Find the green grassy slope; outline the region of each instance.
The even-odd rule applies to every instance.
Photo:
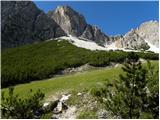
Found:
[[[49,95],[57,93],[57,92],[74,90],[78,91],[84,89],[91,89],[91,88],[101,84],[106,81],[115,80],[119,78],[119,74],[122,73],[121,66],[118,67],[110,68],[106,68],[95,70],[88,71],[71,75],[66,75],[60,76],[50,79],[42,81],[36,81],[29,83],[19,85],[15,86],[15,92],[19,94],[24,97],[25,97],[30,89],[31,89],[34,91],[38,89],[42,90],[46,95],[47,98]],[[158,61],[152,61],[152,63],[157,69],[158,67]],[[7,88],[3,89],[2,90],[2,91],[6,91]],[[147,64],[142,64],[145,65]]]
[[[123,62],[126,58],[128,53],[127,52],[119,51],[112,51],[108,52],[104,51],[92,51],[81,48],[79,48],[73,45],[68,42],[63,40],[64,41],[50,41],[38,43],[37,44],[27,45],[15,48],[7,49],[2,51],[2,62],[1,60],[2,65],[1,67],[2,75],[1,79],[2,87],[6,87],[12,85],[29,82],[35,80],[39,80],[47,78],[49,78],[54,74],[55,74],[61,70],[70,67],[75,67],[88,63],[94,66],[105,66],[110,64],[110,62]],[[158,54],[150,53],[145,53],[141,52],[143,53],[137,53],[140,57],[144,58],[153,59],[158,59]]]
[[[82,73],[78,73],[69,75],[65,75],[53,78],[47,80],[39,81],[35,81],[30,83],[22,84],[15,86],[15,92],[23,96],[23,95],[25,96],[27,92],[31,89],[35,90],[40,89],[48,96],[48,95],[53,94],[59,91],[74,90],[80,90],[83,88],[89,88],[95,86],[95,85],[100,83],[108,79],[109,80],[111,80],[118,77],[119,73],[121,73],[122,72],[120,68],[118,67],[116,68],[104,68],[99,70],[95,70],[87,71]],[[2,89],[2,91],[6,90],[6,88],[4,89]]]

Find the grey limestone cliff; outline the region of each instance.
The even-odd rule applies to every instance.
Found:
[[[65,32],[60,28],[58,24],[48,17],[43,11],[39,10],[33,2],[29,1],[2,1],[1,4],[1,26],[2,36],[1,43],[2,48],[14,47],[19,46],[25,44],[32,43],[36,41],[39,41],[48,39],[65,35]]]
[[[98,27],[87,24],[87,23],[83,15],[80,14],[71,8],[72,7],[66,6],[58,6],[55,10],[51,11],[48,12],[48,16],[57,22],[66,33],[77,37],[80,37],[95,41],[95,42],[103,44],[109,40],[109,37],[102,32]]]

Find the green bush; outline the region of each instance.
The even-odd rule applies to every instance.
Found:
[[[159,78],[158,80],[159,74],[158,67],[154,66],[148,61],[147,66],[142,66],[140,62],[137,62],[138,58],[135,54],[131,53],[130,53],[128,57],[128,60],[122,68],[124,72],[125,73],[120,75],[120,79],[115,81],[112,81],[112,83],[106,83],[102,86],[104,87],[95,88],[91,90],[91,94],[95,96],[98,100],[98,101],[106,106],[106,110],[111,112],[115,115],[125,119],[134,118],[139,119],[137,118],[146,119],[158,119],[159,115]]]
[[[93,51],[81,48],[79,48],[71,44],[67,41],[58,41],[54,40],[56,41],[51,41],[38,43],[34,44],[21,46],[22,47],[13,48],[2,50],[1,71],[1,79],[2,87],[5,87],[21,83],[24,83],[29,82],[35,80],[39,80],[51,77],[53,75],[58,73],[59,71],[69,67],[77,67],[83,65],[87,63],[94,66],[106,66],[110,64],[110,62],[123,63],[126,59],[126,58],[129,53],[130,52],[118,51]],[[142,52],[140,53],[135,53],[142,58],[147,59],[158,59],[158,54],[152,53],[151,52],[147,53]]]
[[[44,99],[44,94],[39,90],[33,94],[31,89],[30,94],[24,98],[20,98],[18,94],[14,94],[14,88],[9,88],[8,93],[9,94],[5,94],[3,91],[2,95],[1,108],[2,118],[9,119],[28,119],[37,118],[34,116],[40,116],[36,114],[37,112],[40,113],[41,109],[43,104],[42,103],[43,97]]]

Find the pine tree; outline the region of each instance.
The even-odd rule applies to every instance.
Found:
[[[146,76],[148,84],[147,83],[148,95],[148,104],[147,102],[145,111],[151,114],[152,116],[152,118],[157,119],[159,118],[159,70],[158,66],[156,69],[150,62],[149,60],[147,63],[147,76]]]
[[[6,93],[2,92],[2,102],[1,106],[2,118],[17,119],[30,119],[35,118],[36,114],[42,107],[42,105],[41,101],[42,101],[44,97],[44,93],[43,93],[39,90],[33,94],[32,95],[32,90],[30,90],[30,92],[27,97],[23,98],[20,98],[19,95],[14,93],[14,88],[11,87],[10,89],[9,87],[8,94],[4,94]]]
[[[146,70],[142,68],[141,63],[142,62],[138,61],[139,58],[133,52],[129,54],[128,59],[126,63],[122,68],[126,75],[120,75],[120,80],[123,85],[124,86],[120,86],[120,88],[118,88],[119,91],[123,91],[123,100],[125,101],[126,105],[127,106],[129,110],[128,112],[128,116],[130,119],[135,118],[139,118],[140,116],[141,110],[143,110],[143,105],[146,101],[146,89],[145,91],[146,83]]]
[[[123,118],[128,118],[132,119],[135,118],[139,118],[141,115],[142,110],[143,112],[144,107],[145,106],[143,106],[147,99],[146,90],[146,83],[147,85],[146,78],[146,70],[142,68],[141,62],[139,61],[139,57],[132,52],[128,55],[127,60],[123,67],[122,68],[124,72],[124,73],[120,75],[120,79],[118,83],[111,85],[106,86],[107,89],[105,93],[109,95],[106,95],[107,100],[105,102],[107,109],[112,111],[114,115],[117,115]],[[114,91],[113,88],[113,86],[114,87]],[[110,89],[111,87],[112,89]]]

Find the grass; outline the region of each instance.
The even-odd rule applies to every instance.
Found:
[[[83,111],[78,115],[78,119],[88,119],[86,118],[93,119],[98,119],[96,112],[92,111]]]
[[[22,84],[15,86],[15,92],[23,96],[25,96],[31,88],[33,91],[39,89],[47,95],[45,96],[48,96],[52,94],[54,94],[59,91],[74,90],[80,90],[83,88],[88,88],[93,87],[97,84],[99,84],[108,78],[111,80],[117,78],[119,74],[120,73],[122,72],[120,68],[120,67],[116,68],[104,68],[99,70],[95,70],[87,71],[82,73],[78,73],[70,75],[65,75],[56,77],[51,79],[40,81],[36,81],[25,84]],[[7,90],[5,89],[7,88],[3,89],[1,90],[3,91]]]
[[[72,74],[68,75],[59,76],[47,80],[30,82],[31,83],[22,84],[15,86],[15,93],[19,94],[20,96],[25,97],[28,93],[31,88],[34,91],[38,89],[45,93],[46,97],[47,97],[58,92],[69,91],[74,90],[79,91],[83,89],[89,89],[98,85],[100,85],[107,80],[109,81],[112,80],[118,79],[120,73],[122,73],[121,67],[119,66],[120,67],[110,68],[104,68],[96,70],[84,71],[86,72]],[[158,61],[152,61],[152,64],[157,67],[158,67]],[[4,89],[2,89],[2,91],[6,91],[8,89],[6,88]]]
[[[50,78],[54,75],[60,72],[60,71],[70,67],[77,67],[83,65],[87,63],[93,66],[107,66],[113,62],[116,63],[123,63],[129,54],[129,52],[119,51],[93,51],[82,48],[77,47],[73,45],[67,41],[58,41],[55,40],[51,41],[43,42],[36,44],[26,45],[14,48],[10,48],[8,49],[2,50],[1,71],[1,84],[2,88],[3,88],[14,85],[21,84],[36,80],[41,80]],[[153,60],[157,60],[158,58],[158,54],[156,54],[149,52],[146,53],[142,52],[137,52],[134,54],[136,54],[141,58]]]

